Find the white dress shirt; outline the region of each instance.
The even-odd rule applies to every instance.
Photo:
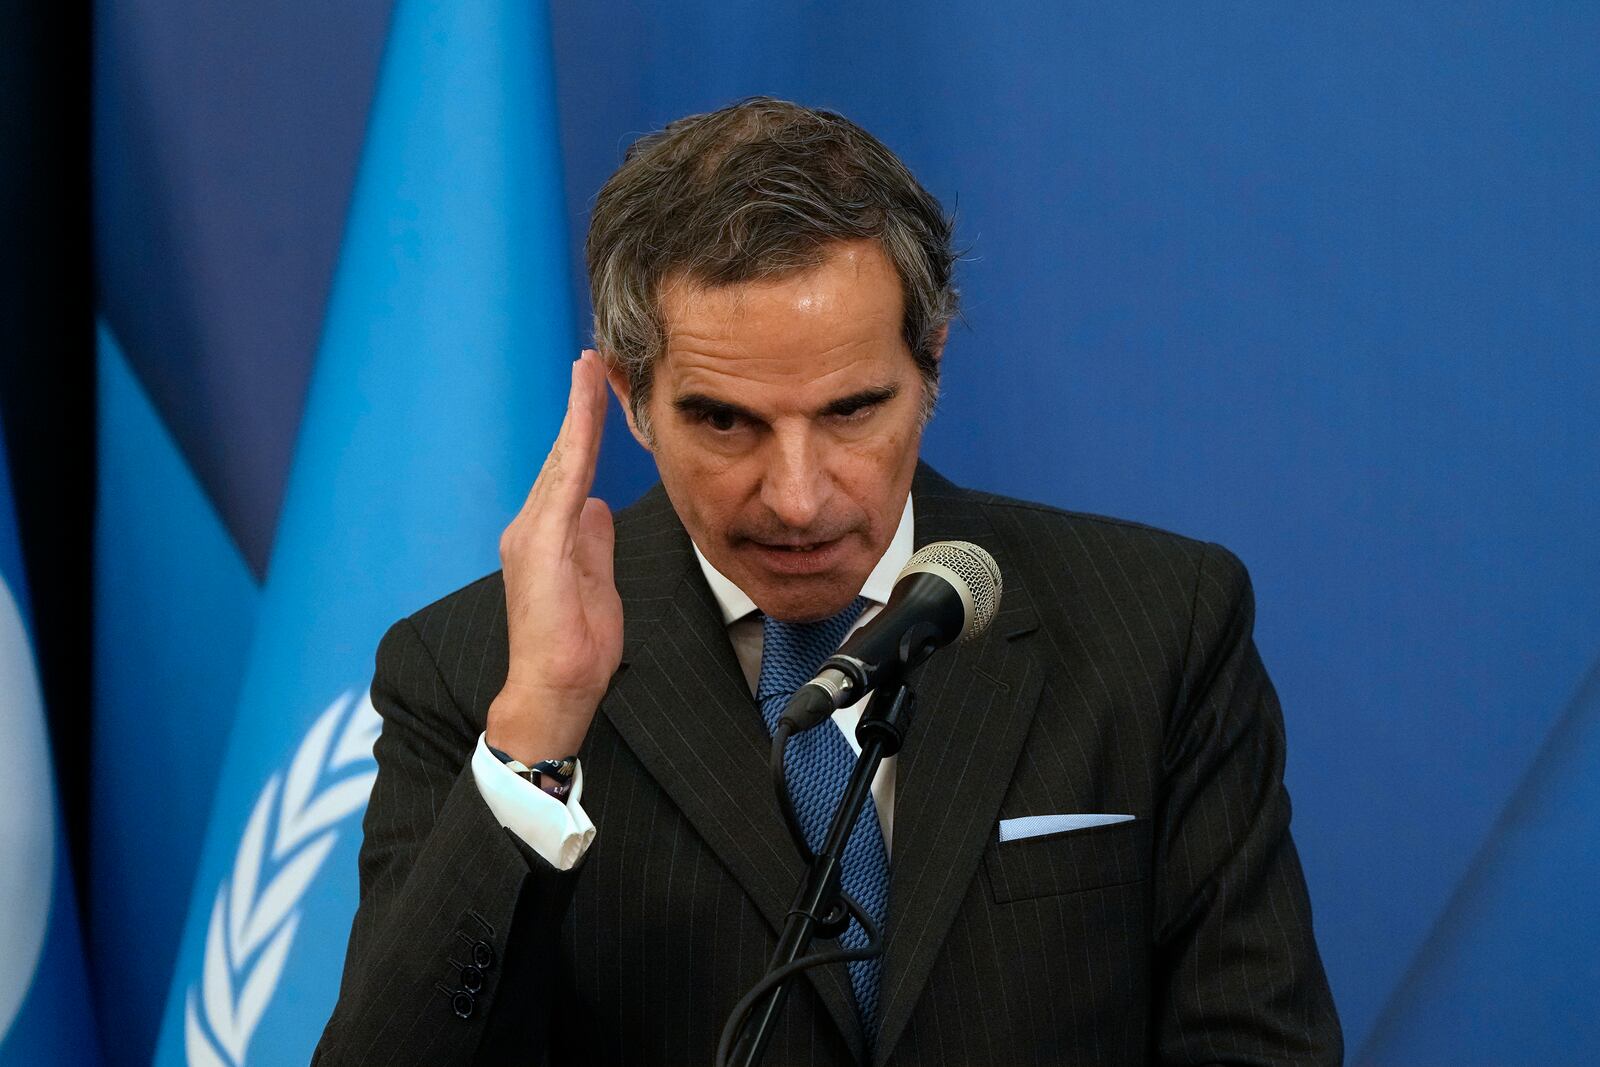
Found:
[[[471,762],[475,782],[488,807],[501,825],[508,828],[551,865],[563,871],[573,868],[592,842],[597,831],[580,804],[583,788],[582,767],[577,768],[571,793],[564,804],[505,766],[489,750],[481,734]],[[723,616],[729,638],[753,697],[759,678],[763,638],[760,612],[747,594],[716,570],[695,544],[695,555]],[[913,503],[908,495],[898,527],[889,545],[859,592],[870,602],[850,632],[874,618],[888,600],[895,581],[914,550]],[[886,849],[892,855],[893,804],[896,760],[892,757],[881,762],[871,787]],[[865,706],[866,700],[834,713],[832,718],[856,754],[861,750],[854,731]]]

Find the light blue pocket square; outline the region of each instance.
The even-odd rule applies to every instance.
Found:
[[[1001,843],[1033,837],[1130,821],[1136,818],[1130,814],[1058,814],[1002,819],[999,824],[999,839]]]

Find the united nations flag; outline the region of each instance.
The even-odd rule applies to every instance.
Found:
[[[158,1064],[223,1065],[306,1063],[332,1009],[356,896],[360,819],[375,773],[371,752],[379,725],[366,693],[377,643],[389,623],[497,566],[498,536],[527,493],[560,420],[568,366],[575,356],[547,24],[538,6],[525,3],[432,4],[402,0],[395,10],[345,236],[237,710],[163,1020]]]

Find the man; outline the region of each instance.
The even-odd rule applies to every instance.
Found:
[[[1289,831],[1280,710],[1251,640],[1252,602],[1245,571],[1225,550],[1140,526],[957,489],[917,460],[954,303],[949,223],[934,200],[878,141],[841,117],[763,98],[675,123],[637,143],[598,197],[587,246],[598,346],[574,364],[567,417],[535,486],[500,542],[504,569],[395,624],[379,647],[372,697],[384,720],[361,860],[361,893],[340,998],[317,1054],[322,1063],[709,1063],[729,1009],[763,973],[803,870],[766,775],[772,710],[843,635],[875,613],[915,545],[969,539],[993,553],[1006,582],[999,617],[980,640],[938,654],[911,676],[920,707],[901,755],[882,768],[846,859],[845,885],[882,924],[886,949],[878,959],[815,969],[793,985],[766,1063],[1338,1063],[1339,1027],[1312,936],[1309,904]],[[609,382],[662,483],[616,517],[589,495]],[[837,784],[856,708],[801,737],[813,746],[789,775],[808,833],[827,805],[806,797]]]

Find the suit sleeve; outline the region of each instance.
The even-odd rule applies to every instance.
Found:
[[[1340,1027],[1313,936],[1310,903],[1290,828],[1290,801],[1283,783],[1285,744],[1281,708],[1252,638],[1254,603],[1248,576],[1237,558],[1212,544],[1200,559],[1180,698],[1169,722],[1163,754],[1164,786],[1158,805],[1155,912],[1157,1054],[1164,1064],[1339,1064],[1343,1054]]]
[[[509,1060],[538,1062],[554,998],[545,976],[554,972],[555,939],[578,873],[558,871],[499,824],[481,797],[471,767],[471,756],[481,725],[473,725],[457,706],[413,623],[405,619],[390,628],[378,648],[371,697],[384,725],[373,750],[379,770],[365,817],[359,864],[360,901],[351,932],[338,1001],[315,1052],[314,1064],[452,1065]]]

